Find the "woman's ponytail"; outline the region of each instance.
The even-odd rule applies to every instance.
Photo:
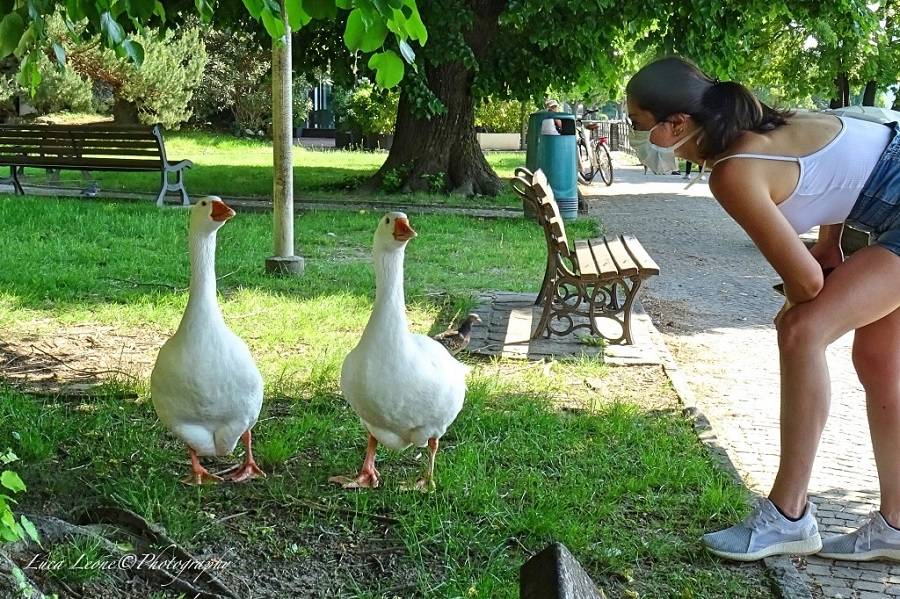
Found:
[[[704,134],[700,144],[701,153],[706,156],[715,156],[721,153],[727,148],[745,131],[763,132],[772,130],[785,123],[785,113],[773,109],[760,102],[749,89],[737,82],[723,82],[713,81],[701,97],[699,109],[691,113],[703,128]]]

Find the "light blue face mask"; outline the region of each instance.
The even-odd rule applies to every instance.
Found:
[[[666,121],[660,121],[649,130],[643,131],[634,130],[630,132],[630,143],[641,163],[655,174],[668,174],[677,170],[677,162],[675,154],[675,150],[684,144],[699,132],[699,127],[671,146],[667,147],[658,146],[650,141],[651,132]]]

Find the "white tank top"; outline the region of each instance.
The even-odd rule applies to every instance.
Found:
[[[747,153],[738,153],[719,159],[713,166],[725,160],[736,158],[748,158],[796,162],[799,166],[799,178],[795,190],[777,207],[799,235],[818,225],[830,225],[844,222],[852,209],[861,191],[889,141],[890,129],[885,125],[859,119],[838,117],[842,123],[842,128],[834,138],[819,150],[802,157]]]

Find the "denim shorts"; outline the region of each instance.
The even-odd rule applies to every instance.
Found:
[[[900,124],[894,122],[887,125],[891,130],[891,139],[883,152],[846,220],[848,226],[870,233],[874,239],[875,244],[882,246],[900,256],[900,134]]]

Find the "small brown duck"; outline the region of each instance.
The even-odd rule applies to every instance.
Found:
[[[466,317],[460,324],[457,329],[450,329],[432,337],[440,343],[454,356],[467,347],[470,343],[472,326],[476,323],[483,323],[478,314],[470,313]]]

